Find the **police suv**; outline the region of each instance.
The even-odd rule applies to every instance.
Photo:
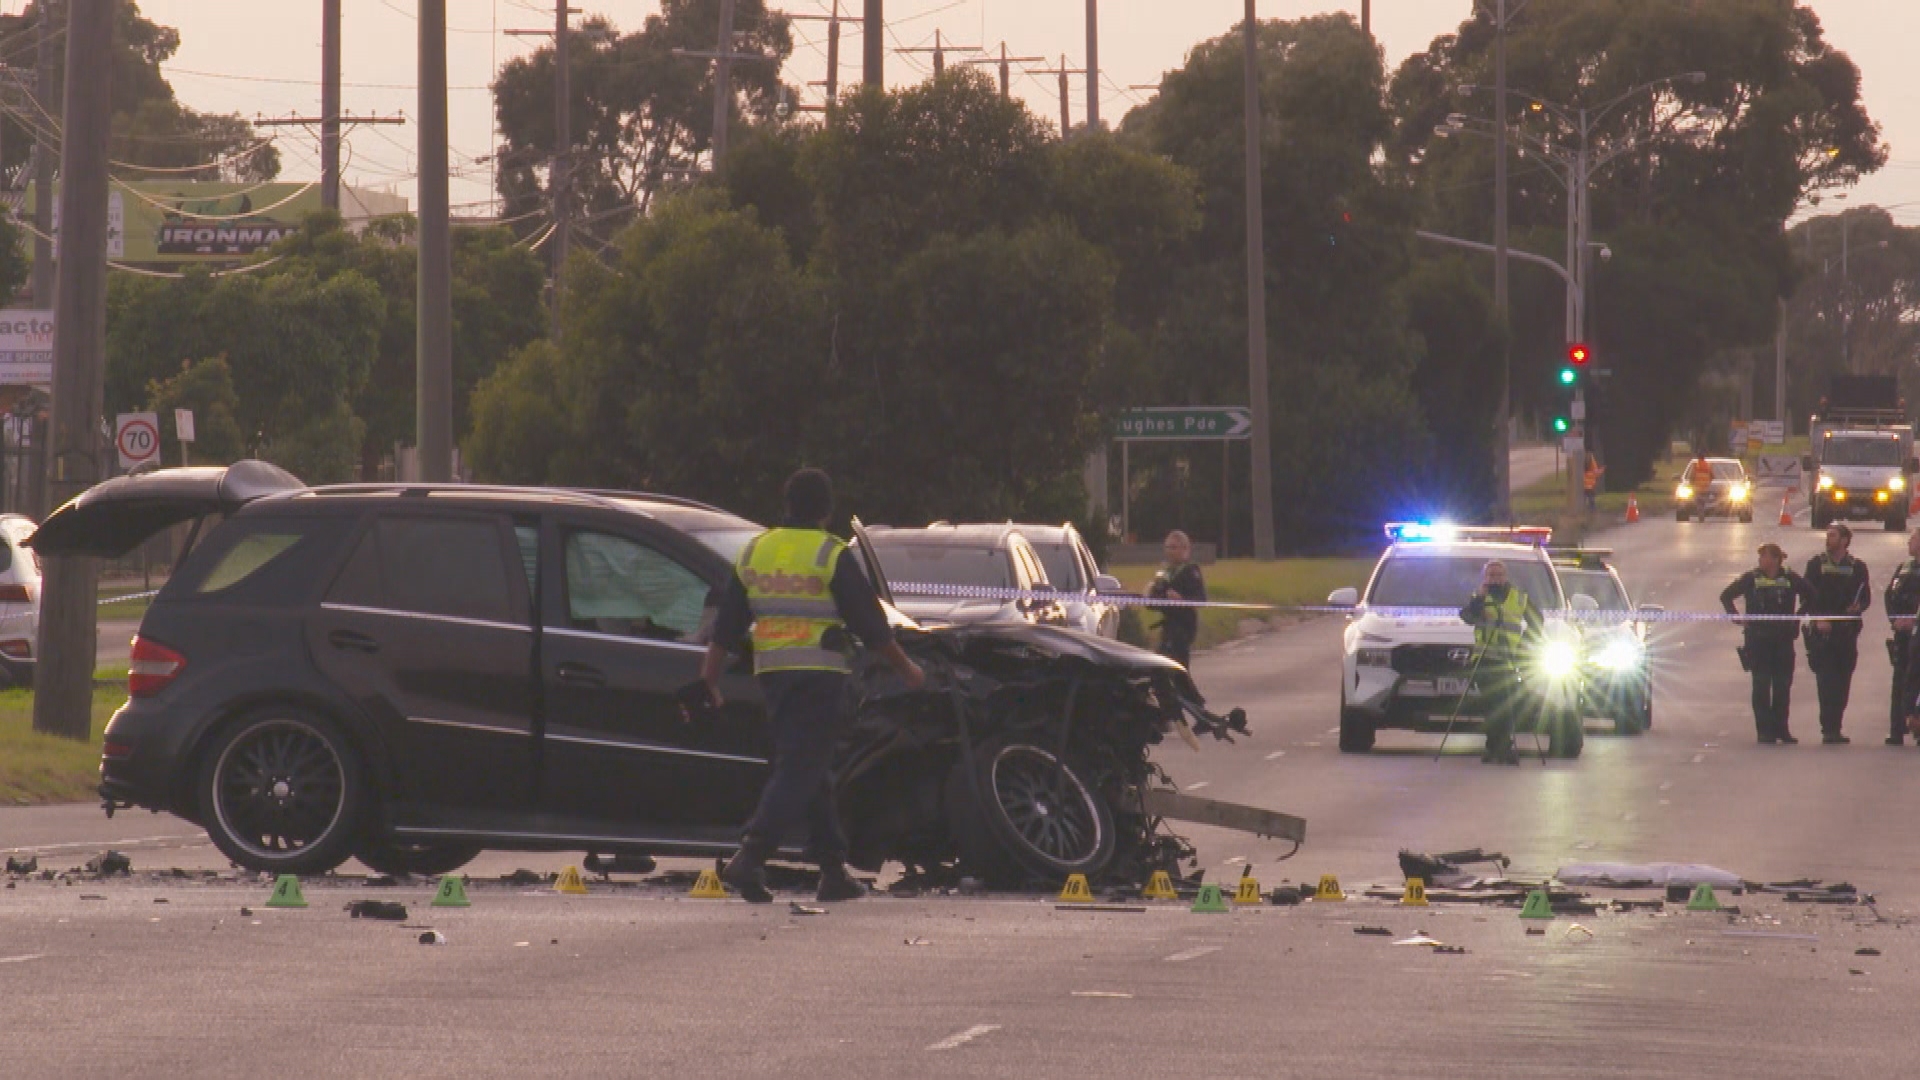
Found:
[[[1349,588],[1333,592],[1328,604],[1352,609],[1344,636],[1339,745],[1344,753],[1370,752],[1379,728],[1396,728],[1426,732],[1483,732],[1487,705],[1478,682],[1474,630],[1457,614],[1480,586],[1485,565],[1497,559],[1506,565],[1510,582],[1525,593],[1547,619],[1544,635],[1532,644],[1522,670],[1524,692],[1514,731],[1545,734],[1553,757],[1576,758],[1582,750],[1582,653],[1578,628],[1552,615],[1572,609],[1590,610],[1593,599],[1577,594],[1570,603],[1546,547],[1552,536],[1549,528],[1474,528],[1418,524],[1388,524],[1389,544],[1363,592]]]

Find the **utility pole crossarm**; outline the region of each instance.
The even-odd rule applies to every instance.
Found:
[[[990,55],[968,59],[963,62],[972,65],[992,65],[998,68],[999,88],[1003,98],[1010,96],[1010,76],[1012,64],[1045,63],[1046,57],[1009,56],[1005,41],[999,45],[999,56]]]
[[[930,53],[933,57],[933,73],[936,78],[944,74],[945,64],[945,55],[947,51],[979,52],[983,46],[973,45],[956,45],[942,41],[942,31],[936,29],[934,33],[934,42],[933,46],[896,47],[894,51],[904,54]]]

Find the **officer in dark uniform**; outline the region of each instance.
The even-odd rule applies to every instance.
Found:
[[[1907,716],[1919,685],[1909,686],[1909,672],[1919,670],[1913,666],[1912,654],[1916,616],[1920,614],[1920,529],[1909,533],[1907,548],[1909,556],[1894,572],[1885,591],[1884,598],[1893,634],[1888,643],[1890,661],[1893,667],[1891,722],[1887,745],[1902,746],[1907,730]],[[1920,742],[1920,734],[1916,734],[1916,742]]]
[[[1794,744],[1799,741],[1789,732],[1789,700],[1796,660],[1794,646],[1797,624],[1788,620],[1770,620],[1743,623],[1744,643],[1740,650],[1742,665],[1752,676],[1752,702],[1758,739],[1761,744]],[[1792,615],[1803,612],[1814,594],[1805,580],[1784,566],[1785,552],[1771,541],[1758,548],[1759,567],[1742,575],[1725,589],[1719,599],[1729,615],[1741,615],[1733,601],[1743,600],[1746,615]]]
[[[763,865],[798,830],[807,832],[806,854],[820,866],[819,901],[841,901],[863,896],[866,890],[845,868],[848,843],[836,816],[830,776],[833,754],[845,715],[852,656],[849,632],[891,665],[911,689],[923,686],[924,674],[897,643],[872,586],[845,543],[825,531],[834,504],[830,478],[818,469],[802,469],[789,478],[784,489],[786,521],[745,545],[719,606],[714,632],[700,671],[712,707],[723,705],[719,684],[730,651],[751,644],[756,677],[766,700],[772,745],[772,767],[755,813],[745,827],[738,852],[719,875],[750,903],[770,903]]]
[[[1863,625],[1857,618],[1808,622],[1802,630],[1808,646],[1808,661],[1817,678],[1823,744],[1835,745],[1851,741],[1840,730],[1858,657],[1858,641]],[[1807,612],[1824,616],[1860,616],[1872,603],[1868,568],[1864,562],[1848,554],[1852,532],[1844,522],[1834,522],[1826,531],[1826,550],[1808,561],[1805,577],[1815,596]]]
[[[1148,588],[1148,597],[1156,599],[1203,602],[1207,600],[1205,583],[1199,566],[1191,561],[1192,543],[1184,531],[1174,530],[1167,535],[1163,547],[1166,563]],[[1191,651],[1197,638],[1198,624],[1198,609],[1174,607],[1162,610],[1159,652],[1186,667],[1191,667]]]

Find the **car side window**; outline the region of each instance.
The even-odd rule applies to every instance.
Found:
[[[709,583],[686,567],[650,547],[624,537],[589,531],[574,531],[567,536],[564,549],[568,624],[576,629],[654,640],[690,642],[698,637],[709,591]]]
[[[517,553],[509,557],[499,526],[489,519],[382,517],[367,529],[329,594],[330,602],[380,609],[499,622],[525,622],[526,615],[511,582],[522,566]]]

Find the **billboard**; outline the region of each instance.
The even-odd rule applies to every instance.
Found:
[[[31,386],[49,389],[52,381],[54,320],[52,311],[21,309],[0,309],[0,386]]]
[[[302,217],[321,208],[319,186],[306,181],[237,182],[115,181],[109,191],[110,259],[142,266],[177,266],[198,263],[228,264],[256,256],[297,231]],[[405,211],[405,201],[395,196],[343,188],[341,200],[351,219]],[[31,216],[35,195],[29,190],[21,214]]]

